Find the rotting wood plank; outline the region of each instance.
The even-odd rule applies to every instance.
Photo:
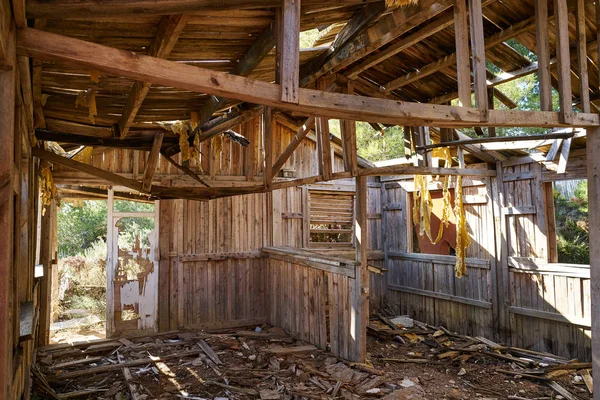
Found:
[[[572,124],[559,121],[558,113],[534,111],[489,110],[487,121],[482,110],[457,107],[405,102],[363,97],[299,88],[299,104],[286,103],[279,101],[279,85],[268,83],[147,56],[137,55],[132,59],[131,53],[97,44],[37,30],[32,28],[24,28],[17,33],[17,47],[19,54],[47,60],[63,61],[86,66],[100,71],[199,92],[234,98],[243,101],[274,106],[283,109],[326,117],[359,119],[368,122],[415,125],[414,121],[436,126],[484,126],[488,124],[496,126],[563,126]],[[600,126],[600,117],[594,114],[578,113],[573,118],[572,126]]]

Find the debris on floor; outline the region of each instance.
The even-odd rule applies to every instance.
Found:
[[[589,363],[582,363],[543,353],[500,345],[481,337],[472,338],[451,332],[442,327],[433,327],[411,319],[412,327],[401,327],[409,324],[403,315],[403,326],[392,323],[397,319],[380,316],[371,320],[368,331],[368,364],[345,362],[310,344],[292,339],[280,328],[263,326],[258,329],[243,329],[214,332],[179,331],[134,338],[113,338],[81,343],[49,345],[38,349],[34,374],[34,388],[37,398],[59,399],[74,398],[133,400],[156,399],[360,399],[366,398],[392,400],[483,399],[589,399],[592,386]]]

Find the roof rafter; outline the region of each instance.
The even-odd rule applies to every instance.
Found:
[[[189,17],[185,15],[180,14],[162,17],[157,31],[148,50],[148,55],[160,58],[166,58],[172,51],[187,23]],[[120,138],[123,139],[127,136],[129,129],[151,87],[151,83],[137,80],[134,84],[128,98],[119,123]]]

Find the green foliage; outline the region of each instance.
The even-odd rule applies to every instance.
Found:
[[[86,249],[92,246],[98,239],[106,236],[107,203],[104,201],[86,200],[79,206],[69,203],[64,202],[57,214],[58,248],[60,257],[65,257],[74,256],[81,253]]]
[[[381,132],[376,131],[371,125],[365,122],[356,122],[357,147],[358,155],[370,161],[380,161],[404,157],[404,143],[403,128],[396,126],[386,128]],[[339,120],[329,120],[330,133],[341,138]]]
[[[554,191],[556,224],[557,228],[557,237],[558,261],[562,263],[589,264],[589,231],[587,185],[587,181],[582,181],[578,185],[572,198],[568,199],[557,191]]]

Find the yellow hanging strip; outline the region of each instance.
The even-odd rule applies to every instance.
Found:
[[[466,274],[466,264],[465,260],[466,256],[466,249],[470,244],[471,240],[467,230],[463,199],[463,195],[462,176],[457,176],[455,191],[455,212],[457,221],[456,226],[457,231],[456,252],[456,264],[455,269],[457,278],[460,278]]]

